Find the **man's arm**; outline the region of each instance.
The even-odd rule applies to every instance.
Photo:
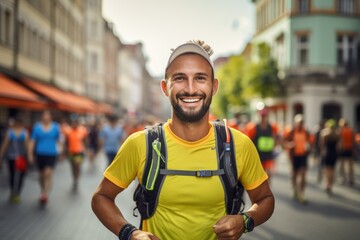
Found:
[[[102,181],[93,195],[91,205],[94,212],[103,225],[107,228],[117,236],[119,235],[120,230],[124,225],[128,223],[122,214],[120,210],[115,204],[115,200],[116,196],[124,190],[124,189],[117,186],[104,177]],[[152,234],[147,232],[136,230],[131,236],[131,240],[142,239],[157,240],[159,239]]]
[[[274,210],[275,200],[267,181],[266,181],[256,188],[252,190],[248,190],[247,192],[252,203],[252,205],[248,211],[247,210],[247,215],[253,218],[255,227],[267,221],[271,216]],[[218,221],[214,227],[214,231],[219,239],[231,239],[235,240],[239,239],[245,230],[244,225],[244,221],[241,215],[227,215]]]
[[[121,212],[115,204],[115,199],[118,194],[124,190],[111,182],[108,179],[104,178],[100,184],[93,195],[91,205],[94,212],[103,225],[117,236],[122,226],[127,223],[123,216]]]
[[[258,187],[252,190],[247,191],[247,192],[252,203],[252,204],[251,208],[246,213],[254,219],[254,225],[257,226],[265,222],[270,218],[273,213],[275,204],[275,199],[269,186],[268,181],[265,181]]]

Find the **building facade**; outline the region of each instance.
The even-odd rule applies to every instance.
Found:
[[[285,107],[274,113],[280,116],[278,120],[285,124],[291,124],[293,116],[298,113],[304,114],[306,127],[312,128],[322,120],[331,118],[335,119],[346,118],[352,126],[360,129],[360,0],[253,0],[256,7],[256,33],[252,41],[253,46],[264,41],[272,47],[272,52],[278,63],[279,75],[285,86],[286,94],[281,102],[275,103]]]

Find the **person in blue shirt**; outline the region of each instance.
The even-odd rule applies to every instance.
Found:
[[[41,121],[36,123],[32,129],[31,138],[29,146],[29,157],[31,162],[35,154],[37,164],[39,171],[40,182],[41,192],[39,199],[40,205],[46,205],[48,201],[48,195],[51,187],[52,181],[53,170],[55,166],[56,160],[59,153],[58,151],[58,147],[60,143],[60,127],[58,123],[52,121],[52,117],[50,111],[44,111],[41,117]]]
[[[100,140],[100,146],[102,146],[104,150],[107,157],[108,165],[110,165],[115,157],[119,149],[125,138],[125,132],[123,128],[118,124],[118,117],[114,115],[113,115],[109,117],[108,118],[108,124],[105,125],[101,131],[99,136]]]

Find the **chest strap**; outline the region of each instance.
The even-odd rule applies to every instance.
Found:
[[[196,171],[184,170],[174,170],[164,169],[160,169],[160,174],[165,175],[176,175],[189,176],[202,177],[206,177],[217,176],[225,174],[225,173],[224,169],[212,170],[200,170]]]

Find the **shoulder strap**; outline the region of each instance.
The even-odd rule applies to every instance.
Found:
[[[230,130],[227,126],[227,122],[224,118],[224,122],[216,121],[214,122],[214,126],[216,134],[216,140],[219,169],[224,169],[225,174],[220,176],[221,181],[223,185],[224,190],[226,199],[226,210],[227,214],[237,214],[244,209],[244,203],[242,197],[244,189],[242,185],[238,180],[238,176],[236,164],[236,159],[235,154],[233,137]]]
[[[150,218],[155,212],[158,200],[158,196],[164,179],[164,175],[158,174],[159,170],[166,168],[166,157],[167,159],[166,143],[164,138],[163,123],[159,123],[152,126],[148,126],[145,130],[146,144],[146,160],[143,173],[142,182],[138,186],[134,192],[133,199],[136,203],[136,207],[134,210],[133,215],[136,216],[135,209],[138,209],[141,216],[140,230],[142,227],[142,220]]]

